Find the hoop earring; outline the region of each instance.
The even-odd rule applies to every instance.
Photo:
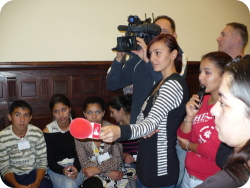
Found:
[[[55,117],[53,116],[52,120],[55,121]]]

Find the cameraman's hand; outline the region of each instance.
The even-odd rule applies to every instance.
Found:
[[[121,62],[125,54],[125,52],[117,52],[116,60],[119,62]]]
[[[138,37],[136,37],[137,43],[140,47],[141,45],[141,49],[138,51],[130,51],[132,52],[139,56],[143,61],[147,63],[148,61],[149,63],[149,59],[147,57],[147,46],[145,42],[142,38]]]

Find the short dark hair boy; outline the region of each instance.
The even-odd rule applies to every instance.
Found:
[[[13,123],[0,132],[0,163],[1,169],[0,169],[2,178],[5,184],[9,186],[18,187],[21,185],[32,185],[36,187],[45,188],[53,188],[51,181],[47,178],[44,177],[45,173],[47,169],[47,155],[46,146],[44,138],[42,131],[38,128],[30,124],[29,123],[32,118],[32,108],[27,102],[20,100],[13,102],[10,107],[8,119]]]

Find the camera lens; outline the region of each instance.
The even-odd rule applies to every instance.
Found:
[[[121,46],[126,50],[130,50],[134,49],[134,47],[136,43],[134,42],[136,42],[134,37],[124,37],[121,42]]]

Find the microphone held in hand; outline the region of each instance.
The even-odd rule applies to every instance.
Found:
[[[203,98],[205,94],[206,86],[204,85],[200,85],[199,89],[197,93],[199,97],[200,101],[198,102],[196,101],[199,106],[201,105]],[[197,108],[196,106],[196,110],[199,110],[198,106]]]
[[[83,139],[88,138],[99,139],[99,137],[101,129],[101,124],[94,123],[87,120],[83,118],[77,118],[73,120],[72,120],[69,127],[69,130],[72,136],[78,139]]]

